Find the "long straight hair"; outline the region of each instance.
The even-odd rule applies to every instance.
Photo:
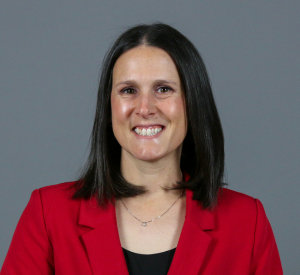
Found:
[[[180,164],[180,169],[190,175],[189,181],[178,182],[173,186],[166,189],[189,189],[193,191],[193,199],[199,201],[204,208],[211,208],[215,205],[219,188],[224,185],[223,181],[224,165],[224,138],[221,124],[214,100],[208,75],[203,60],[194,45],[182,34],[171,26],[160,23],[155,23],[148,25],[143,24],[135,26],[124,32],[115,42],[104,58],[98,92],[97,105],[92,133],[90,154],[79,178],[74,185],[73,199],[81,198],[88,199],[95,195],[97,199],[99,206],[105,208],[108,202],[113,203],[115,198],[132,197],[147,192],[144,186],[134,185],[124,179],[120,170],[121,148],[113,133],[111,122],[111,105],[110,101],[112,85],[112,77],[113,69],[117,59],[128,50],[143,45],[161,48],[171,56],[177,68],[185,95],[188,126],[187,134],[183,142],[182,153]]]

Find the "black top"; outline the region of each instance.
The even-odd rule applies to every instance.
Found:
[[[153,254],[140,254],[132,252],[123,248],[124,255],[126,260],[128,270],[130,275],[167,275],[169,269],[175,252],[176,248],[164,252]]]

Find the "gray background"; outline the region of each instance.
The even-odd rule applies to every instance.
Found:
[[[300,274],[299,258],[300,254],[299,231],[300,227],[299,202],[300,193],[299,180],[299,108],[300,98],[299,94],[300,0],[270,1],[136,1],[0,1],[0,120],[1,124],[0,169],[0,267],[3,262],[17,222],[34,189],[45,186],[75,179],[77,171],[86,159],[95,106],[100,66],[104,55],[111,43],[126,27],[143,22],[148,23],[158,20],[172,25],[188,37],[196,46],[202,54],[210,75],[217,105],[224,129],[226,144],[226,175],[230,188],[258,198],[262,201],[274,231],[285,274]]]

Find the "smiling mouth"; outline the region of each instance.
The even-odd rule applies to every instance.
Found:
[[[134,130],[138,135],[143,136],[153,136],[157,134],[162,131],[164,127],[162,126],[152,126],[154,127],[150,126],[152,127],[135,127]]]

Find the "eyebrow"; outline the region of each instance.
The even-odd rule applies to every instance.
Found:
[[[154,84],[163,83],[168,84],[172,84],[176,86],[177,86],[179,85],[175,82],[171,80],[159,79],[158,79],[154,81]],[[135,85],[138,83],[134,80],[124,80],[126,81],[122,81],[116,84],[115,86],[126,85]]]

